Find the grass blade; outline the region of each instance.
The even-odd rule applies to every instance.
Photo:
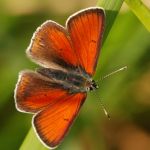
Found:
[[[125,0],[125,1],[130,8],[133,12],[138,18],[141,22],[146,28],[150,33],[150,10],[141,2],[143,1],[137,0]]]
[[[103,40],[105,41],[105,39],[106,39],[109,32],[112,26],[119,11],[121,7],[124,0],[99,0],[97,4],[98,6],[103,8],[105,9],[106,17],[106,24],[104,36]]]

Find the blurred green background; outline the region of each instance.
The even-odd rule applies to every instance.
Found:
[[[128,66],[127,70],[99,82],[99,90],[89,93],[86,101],[80,113],[68,135],[63,142],[57,149],[60,150],[150,150],[150,34],[125,4],[122,8],[103,46],[100,56],[96,74],[94,78],[96,80],[109,73],[124,66]],[[18,76],[18,72],[24,69],[35,69],[37,66],[26,57],[25,51],[30,42],[33,33],[40,24],[47,20],[51,19],[63,25],[68,16],[78,10],[91,6],[95,6],[97,0],[71,0],[73,1],[66,0],[62,1],[42,0],[44,1],[36,0],[1,0],[0,5],[0,85],[0,150],[18,150],[25,138],[31,126],[31,119],[32,115],[20,113],[15,109],[14,98],[14,89]],[[111,117],[110,121],[105,115],[101,107],[100,100],[104,104]]]

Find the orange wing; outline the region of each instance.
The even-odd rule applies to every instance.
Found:
[[[70,94],[69,97],[64,98],[49,106],[45,109],[34,116],[33,120],[33,124],[38,135],[44,144],[45,144],[49,147],[53,148],[57,146],[63,139],[67,132],[69,128],[73,122],[79,111],[81,106],[83,103],[86,97],[86,94],[84,93],[79,93],[77,94]]]
[[[28,56],[34,60],[37,63],[45,67],[45,66],[48,68],[61,69],[62,67],[67,69],[67,66],[70,67],[74,66],[75,68],[78,64],[78,63],[76,55],[70,43],[70,38],[68,35],[67,31],[60,25],[52,21],[48,21],[43,24],[37,30],[34,34],[32,38],[31,43],[27,51]]]
[[[70,35],[71,40],[77,56],[79,60],[79,63],[84,70],[91,75],[93,75],[95,71],[99,54],[101,44],[102,40],[102,37],[104,29],[104,12],[102,9],[98,8],[89,8],[91,9],[86,9],[70,17],[67,22],[67,28]]]
[[[20,75],[19,80],[16,87],[15,92],[16,108],[20,111],[29,112],[34,113],[40,110],[50,104],[53,103],[59,99],[60,99],[67,96],[68,94],[69,93],[61,88],[61,87],[62,86],[57,83],[53,83],[50,79],[32,71],[24,71],[20,73]]]

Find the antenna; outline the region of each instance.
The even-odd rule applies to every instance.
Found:
[[[108,112],[102,102],[101,100],[100,103],[105,115],[106,115],[109,120],[110,120],[110,116]]]
[[[100,80],[102,80],[109,77],[110,76],[115,74],[121,71],[123,71],[127,69],[127,66],[125,66],[112,72],[102,77]],[[101,100],[100,103],[100,104],[103,110],[105,115],[106,115],[109,120],[110,120],[110,116],[108,112],[102,102]]]
[[[108,74],[101,78],[101,80],[102,80],[109,77],[110,76],[115,74],[121,71],[123,71],[127,69],[127,66],[125,66],[112,72]]]

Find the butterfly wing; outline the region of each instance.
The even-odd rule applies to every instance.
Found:
[[[103,9],[99,8],[89,8],[91,9],[86,9],[76,14],[71,16],[68,20],[66,24],[70,37],[72,41],[72,44],[74,48],[79,61],[80,66],[84,69],[88,74],[93,75],[95,71],[99,54],[101,44],[102,40],[102,37],[104,29],[104,13]]]
[[[75,53],[73,49],[72,48],[70,41],[70,38],[66,30],[60,25],[52,21],[46,21],[45,23],[40,26],[34,34],[31,41],[30,45],[27,50],[27,54],[32,60],[41,65],[47,68],[60,69],[66,69],[73,66],[76,67],[78,64],[77,58]]]
[[[80,109],[80,108],[84,101],[86,97],[86,93],[80,93],[76,94],[70,94],[66,97],[65,97],[53,104],[48,106],[48,107],[40,112],[34,116],[33,121],[33,125],[38,135],[42,141],[43,142],[49,147],[53,148],[57,146],[63,139],[77,115]]]
[[[64,70],[70,68],[82,67],[88,74],[93,75],[95,71],[96,66],[99,54],[100,46],[104,28],[104,12],[102,9],[98,8],[89,8],[91,9],[86,9],[82,11],[71,16],[68,20],[66,24],[67,28],[67,31],[65,28],[58,24],[52,21],[48,21],[41,25],[34,34],[29,47],[28,46],[27,52],[28,56],[34,61],[39,64],[47,68],[52,68]]]
[[[69,93],[69,91],[63,89],[63,85],[44,76],[36,72],[30,71],[24,71],[20,73],[19,80],[16,86],[15,92],[16,108],[20,111],[32,113],[36,113],[33,119],[33,124],[37,133],[38,137],[49,147],[54,147],[58,145],[62,140],[66,134],[73,121],[78,113],[80,108],[84,101],[86,97],[86,93],[78,93],[74,94]]]
[[[15,93],[16,108],[20,111],[34,113],[42,109],[48,105],[55,102],[57,100],[67,96],[68,94],[68,92],[64,90],[63,89],[60,84],[59,84],[55,82],[49,78],[43,76],[38,73],[31,71],[24,71],[20,73],[18,82],[16,86]]]

